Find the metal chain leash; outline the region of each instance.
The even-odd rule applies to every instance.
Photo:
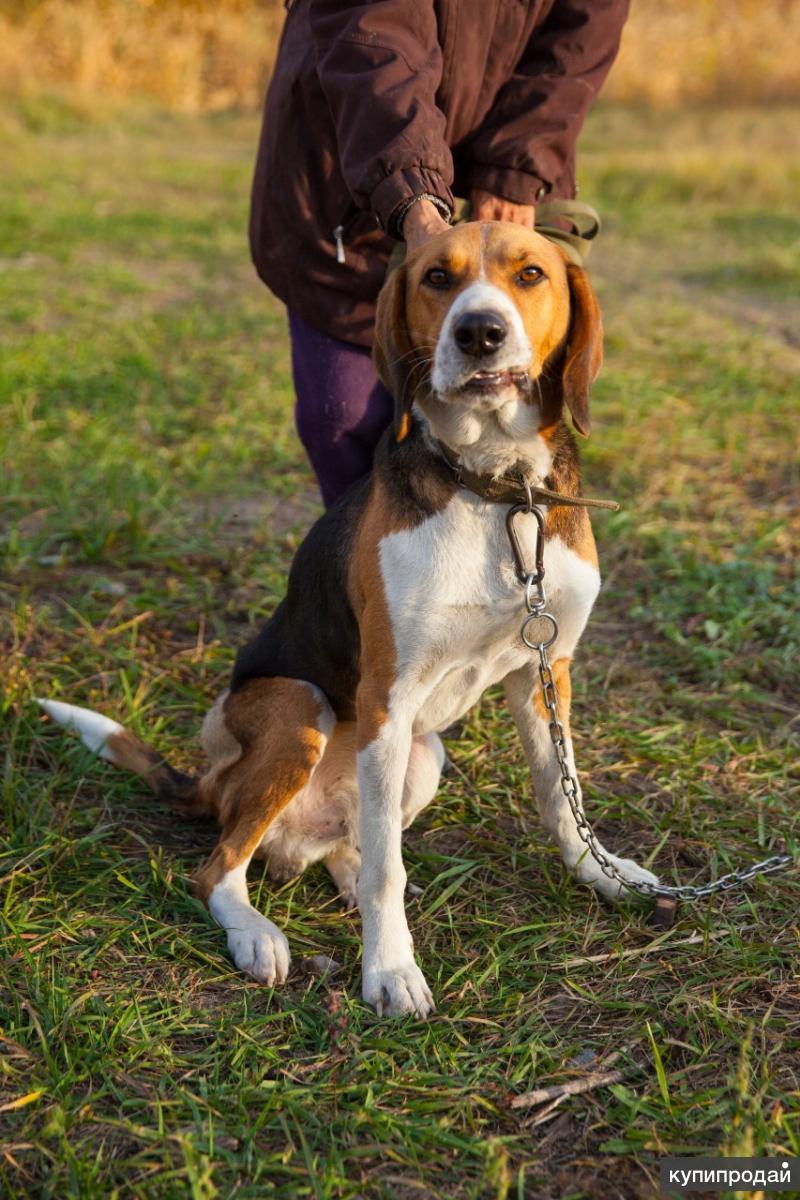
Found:
[[[578,781],[569,763],[565,730],[558,714],[558,692],[547,652],[558,636],[558,626],[555,618],[548,610],[543,582],[544,516],[529,494],[527,504],[515,505],[509,511],[507,523],[517,575],[525,587],[526,614],[521,627],[521,637],[526,646],[538,654],[539,664],[538,668],[545,705],[550,715],[549,732],[560,770],[562,790],[571,810],[579,836],[604,874],[630,891],[648,897],[664,897],[676,900],[693,901],[741,886],[752,878],[777,872],[794,863],[790,854],[776,855],[722,876],[715,881],[702,885],[664,885],[630,879],[614,865],[600,845],[589,823],[584,810]],[[536,570],[530,573],[525,566],[520,545],[513,528],[514,518],[519,512],[534,515],[537,525],[535,562]]]

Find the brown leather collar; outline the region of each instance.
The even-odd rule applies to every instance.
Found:
[[[526,487],[522,473],[494,477],[471,472],[460,463],[449,447],[437,440],[437,447],[446,463],[454,473],[459,484],[486,501],[513,505],[541,502],[549,505],[594,508],[617,511],[619,506],[615,501],[578,496],[568,496],[539,485]]]

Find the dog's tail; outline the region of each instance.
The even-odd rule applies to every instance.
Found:
[[[87,748],[118,767],[131,771],[146,781],[158,799],[169,803],[181,811],[201,815],[207,810],[200,793],[200,779],[180,772],[167,763],[159,753],[115,721],[95,711],[56,700],[36,699],[37,703],[51,719],[66,728],[76,731]]]

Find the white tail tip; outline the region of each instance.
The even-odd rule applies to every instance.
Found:
[[[36,702],[49,717],[67,729],[75,729],[86,747],[93,752],[113,763],[115,759],[112,752],[105,744],[113,734],[123,732],[123,726],[109,718],[97,712],[63,702],[36,698]]]

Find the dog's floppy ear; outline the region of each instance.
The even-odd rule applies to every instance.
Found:
[[[409,431],[411,424],[411,412],[414,396],[410,378],[414,359],[407,325],[406,306],[407,273],[405,265],[399,265],[388,277],[378,297],[373,357],[380,378],[394,399],[394,430],[397,441],[402,441]]]
[[[589,396],[591,386],[599,372],[603,359],[603,331],[599,306],[585,270],[571,263],[567,263],[567,275],[570,294],[571,316],[562,375],[563,397],[570,411],[575,428],[586,437],[590,433]]]

